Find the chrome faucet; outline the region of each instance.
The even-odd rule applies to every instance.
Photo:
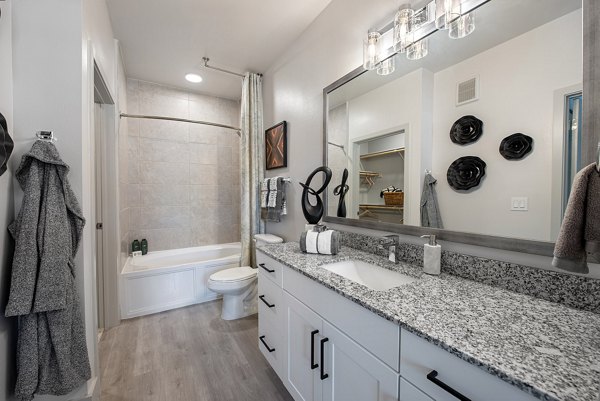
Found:
[[[381,238],[379,248],[382,249],[388,249],[389,253],[389,260],[397,264],[399,263],[399,246],[400,242],[399,235],[387,235]]]

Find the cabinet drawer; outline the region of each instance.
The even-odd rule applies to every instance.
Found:
[[[318,283],[289,268],[284,267],[285,271],[283,275],[283,289],[292,295],[339,329],[394,370],[399,373],[400,333],[399,326],[386,320]]]
[[[260,350],[276,373],[281,377],[282,369],[282,360],[285,353],[284,346],[283,337],[280,329],[273,319],[259,319],[259,326],[258,333],[259,337],[258,342]]]
[[[258,291],[259,319],[273,319],[280,323],[283,309],[282,298],[282,289],[279,287],[272,281],[263,276],[259,276],[258,285]]]
[[[429,342],[403,329],[401,333],[401,376],[437,401],[456,401],[457,398],[427,377],[432,371],[436,371],[437,375],[434,380],[438,380],[463,395],[473,400],[500,401],[531,401],[536,399],[528,394],[475,366],[470,364]]]
[[[418,389],[404,379],[400,377],[400,401],[434,401],[434,400]]]
[[[282,273],[283,265],[271,258],[266,255],[259,250],[257,250],[256,255],[257,259],[257,263],[260,277],[265,277],[271,280],[278,286],[282,287]]]

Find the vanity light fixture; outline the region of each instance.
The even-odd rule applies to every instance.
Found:
[[[414,10],[409,8],[401,9],[396,13],[394,21],[394,50],[397,52],[403,53],[413,40],[412,29],[412,22],[414,14]]]
[[[449,30],[449,37],[453,39],[460,39],[465,37],[472,33],[475,29],[475,17],[473,12],[461,16],[454,21],[450,23]]]
[[[202,82],[203,78],[199,75],[194,73],[189,73],[185,75],[185,79],[190,82],[193,83],[198,83]]]
[[[363,48],[363,65],[365,69],[370,70],[377,68],[380,61],[381,45],[381,35],[378,31],[373,31],[368,33],[367,39],[364,41]]]
[[[377,68],[377,74],[383,76],[392,74],[395,70],[395,60],[396,56],[394,55],[382,61]]]
[[[435,22],[436,28],[442,30],[449,29],[450,23],[458,18],[461,14],[461,4],[460,0],[435,0]]]
[[[425,38],[411,45],[407,48],[406,53],[407,59],[412,60],[418,60],[428,55],[428,40],[429,39]]]

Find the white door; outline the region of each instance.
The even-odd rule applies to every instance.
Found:
[[[323,338],[322,333],[323,320],[318,315],[288,293],[284,293],[284,307],[286,323],[286,354],[284,358],[284,381],[288,390],[296,401],[322,401],[321,381],[319,375],[320,357],[319,348],[320,342]]]
[[[94,103],[94,118],[95,128],[94,137],[95,141],[94,145],[95,171],[95,209],[96,245],[96,280],[97,286],[96,290],[97,298],[98,330],[101,331],[104,327],[104,285],[103,262],[103,242],[102,219],[103,177],[103,124],[103,111],[101,103]]]
[[[328,323],[323,322],[323,334],[326,340],[324,351],[325,356],[323,370],[326,377],[323,382],[323,401],[397,401],[399,397],[399,375],[344,334]]]

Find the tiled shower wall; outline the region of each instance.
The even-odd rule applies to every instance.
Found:
[[[141,119],[128,119],[128,171],[127,194],[129,209],[129,240],[146,238],[152,251],[240,241],[240,198],[239,137],[235,131],[219,128],[188,123]],[[157,115],[207,121],[239,126],[240,105],[238,101],[197,94],[133,79],[127,79],[127,111],[131,114]]]

